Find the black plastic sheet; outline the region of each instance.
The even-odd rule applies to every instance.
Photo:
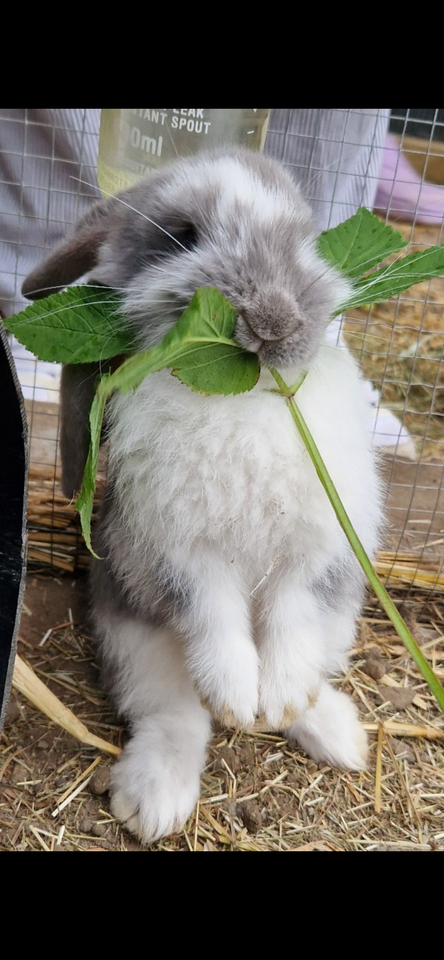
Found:
[[[10,693],[26,574],[27,530],[27,481],[28,461],[26,416],[24,403],[6,333],[0,321],[0,525],[0,733],[3,726]]]

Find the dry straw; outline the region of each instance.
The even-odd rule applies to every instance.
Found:
[[[38,677],[33,670],[18,654],[15,660],[12,684],[19,691],[50,719],[80,741],[118,757],[120,749],[90,732],[86,726],[76,717],[74,713],[61,702]]]

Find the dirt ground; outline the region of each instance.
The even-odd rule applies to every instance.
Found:
[[[356,701],[371,741],[369,769],[361,773],[342,772],[314,762],[276,734],[215,729],[210,743],[200,802],[183,831],[145,848],[112,818],[109,805],[108,780],[114,756],[84,744],[50,720],[13,688],[0,745],[0,851],[200,852],[271,851],[444,851],[444,717],[435,699],[379,605],[370,595],[363,613],[351,666],[341,685]],[[125,736],[101,690],[88,625],[87,574],[52,573],[36,567],[29,571],[17,651],[43,681],[93,733],[120,748]],[[444,593],[397,589],[393,598],[441,682],[444,678]],[[410,476],[411,464],[397,464],[398,478]]]

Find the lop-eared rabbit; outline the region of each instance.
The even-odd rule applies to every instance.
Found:
[[[230,148],[181,159],[148,176],[114,198],[95,203],[70,234],[26,280],[23,290],[31,299],[42,296],[82,278],[121,292],[129,326],[140,350],[157,344],[175,323],[199,287],[216,287],[236,309],[235,341],[258,356],[262,373],[251,392],[226,396],[195,393],[167,369],[148,376],[136,390],[112,395],[107,413],[109,449],[106,491],[95,533],[91,583],[91,613],[105,678],[118,712],[128,725],[129,739],[111,774],[111,805],[114,815],[146,844],[183,827],[197,802],[213,716],[225,725],[247,729],[258,719],[271,731],[278,730],[316,760],[355,771],[366,766],[367,739],[352,701],[329,681],[345,667],[363,599],[364,578],[284,401],[268,368],[276,367],[290,385],[308,371],[296,398],[353,525],[369,556],[374,556],[380,524],[380,486],[368,426],[368,413],[357,367],[348,352],[324,342],[325,327],[351,291],[348,282],[318,255],[311,211],[290,173],[278,162],[249,150]],[[97,373],[95,365],[66,365],[61,373],[63,490],[70,498],[80,488],[88,444],[87,419]]]

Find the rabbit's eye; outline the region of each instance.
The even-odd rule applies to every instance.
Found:
[[[196,228],[193,224],[189,223],[183,225],[179,228],[172,231],[175,240],[188,250],[192,249],[197,245],[198,237]]]
[[[197,228],[191,222],[185,221],[179,221],[176,219],[171,221],[167,228],[169,236],[174,243],[175,249],[179,246],[188,250],[192,249],[196,246],[198,238],[197,233]]]

